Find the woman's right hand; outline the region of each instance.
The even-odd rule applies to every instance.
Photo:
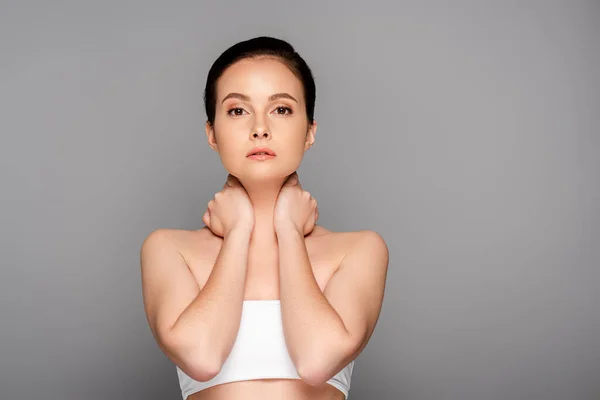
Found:
[[[254,210],[247,193],[237,178],[230,174],[221,191],[216,193],[213,199],[209,201],[206,212],[204,214],[202,220],[209,229],[216,235],[221,237],[225,237],[234,229],[239,228],[252,230],[254,226]]]

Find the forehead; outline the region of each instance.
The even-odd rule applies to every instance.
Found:
[[[287,66],[280,61],[269,57],[262,57],[253,59],[244,59],[237,62],[226,69],[217,82],[217,104],[220,104],[221,99],[229,93],[234,92],[245,94],[251,97],[252,101],[261,101],[266,100],[271,94],[286,92],[295,97],[299,102],[303,102],[303,87],[300,81]]]

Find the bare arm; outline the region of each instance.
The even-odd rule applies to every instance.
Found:
[[[141,252],[141,264],[144,300],[148,321],[157,343],[166,355],[188,375],[197,381],[206,381],[217,375],[233,346],[239,328],[245,284],[248,252],[251,230],[243,229],[235,229],[224,240],[219,254],[209,278],[201,290],[183,258],[170,238],[171,232],[167,230],[159,230],[152,232],[144,242]]]
[[[312,385],[322,384],[336,374],[346,365],[357,357],[364,348],[373,332],[379,315],[383,299],[387,271],[388,253],[385,243],[379,235],[371,231],[364,231],[358,241],[346,256],[322,293],[312,272],[303,236],[298,230],[290,229],[278,231],[280,262],[280,274],[282,318],[286,340],[291,357],[302,379]]]

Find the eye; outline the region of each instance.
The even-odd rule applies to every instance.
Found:
[[[233,108],[232,108],[227,111],[227,115],[232,116],[239,116],[243,115],[244,109],[239,107],[235,107]]]
[[[276,113],[282,115],[289,115],[293,113],[292,109],[290,107],[284,106],[280,106],[276,108]]]

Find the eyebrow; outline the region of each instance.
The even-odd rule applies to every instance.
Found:
[[[250,97],[246,95],[239,93],[230,93],[224,97],[222,101],[222,103],[226,100],[230,98],[236,98],[240,99],[244,101],[250,101]],[[298,103],[298,102],[294,97],[287,93],[277,93],[272,95],[271,95],[268,100],[273,101],[281,98],[285,98],[290,99]]]

